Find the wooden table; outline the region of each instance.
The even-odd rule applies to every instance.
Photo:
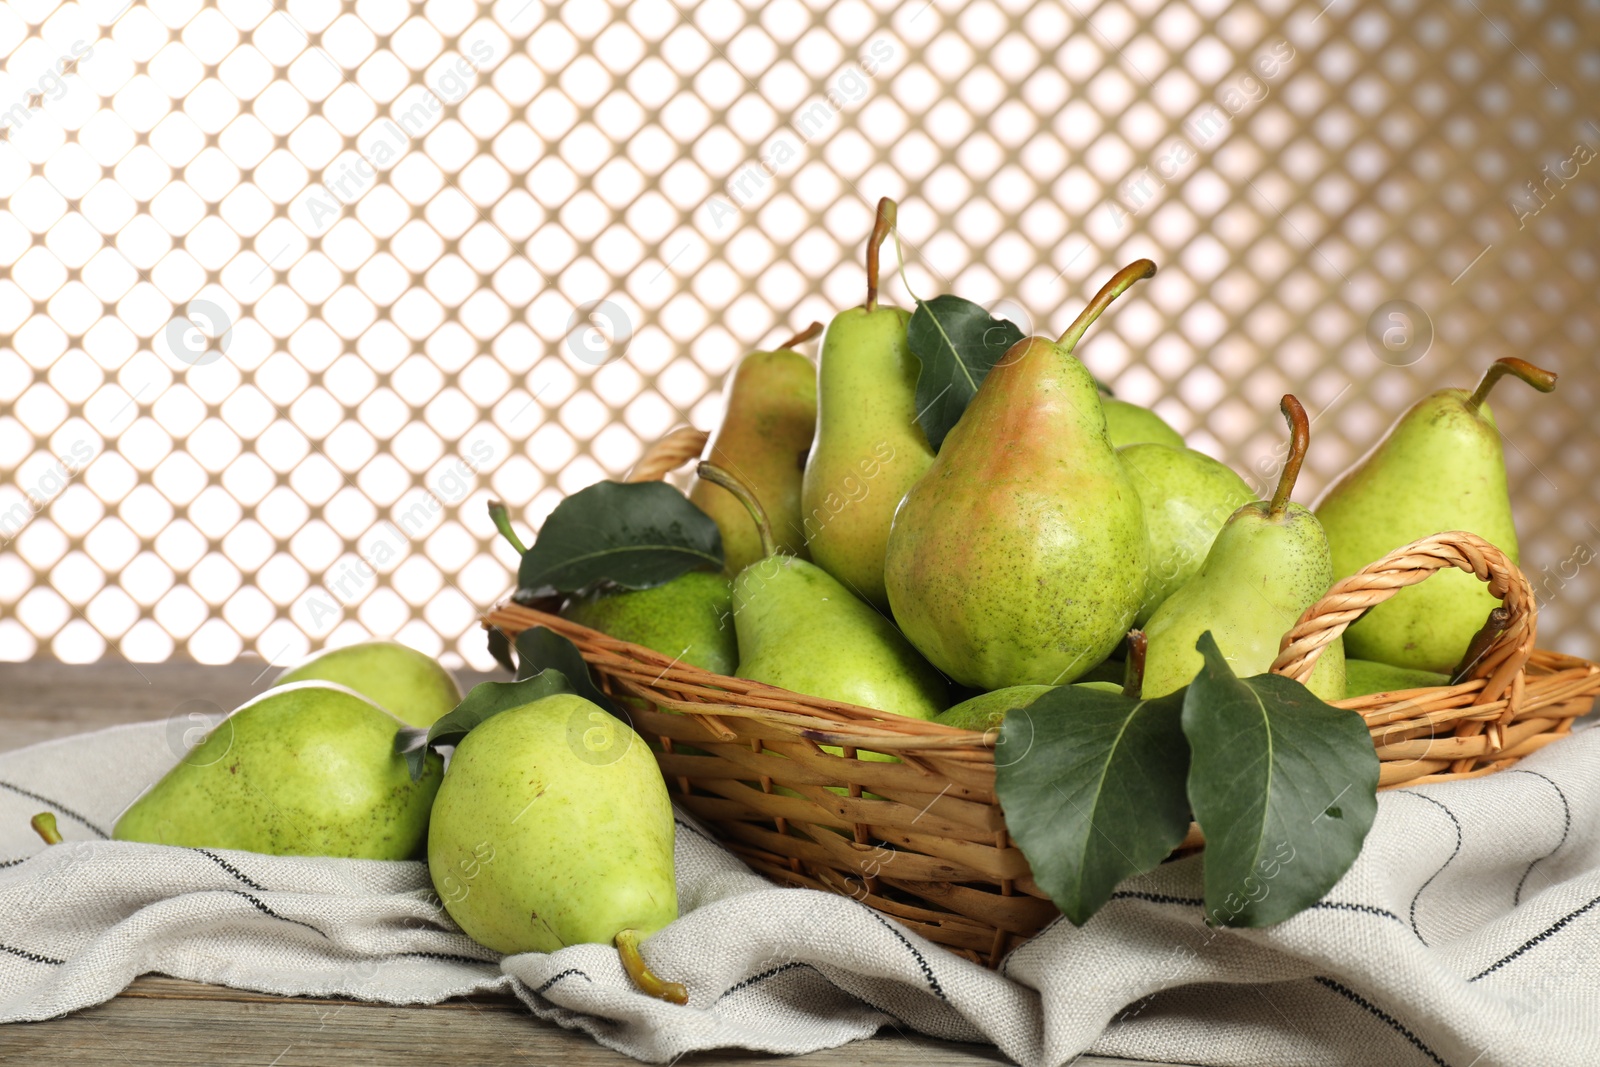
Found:
[[[433,1007],[392,1007],[342,999],[284,998],[147,974],[109,1003],[54,1021],[0,1026],[0,1062],[33,1065],[77,1064],[166,1067],[177,1064],[294,1067],[404,1063],[416,1067],[438,1064],[465,1067],[562,1063],[566,1067],[635,1064],[584,1036],[535,1019],[514,997],[497,995],[455,999]],[[43,661],[0,665],[0,751],[111,725],[169,717],[185,700],[206,700],[228,710],[268,686],[274,672],[255,660],[220,667],[180,663],[134,665],[114,659],[87,667]],[[785,1061],[806,1067],[840,1067],[868,1062],[890,1067],[971,1067],[1009,1062],[993,1047],[950,1043],[888,1028],[873,1038]],[[685,1056],[681,1065],[777,1064],[778,1059],[739,1051]],[[1085,1056],[1075,1062],[1083,1067],[1134,1067],[1131,1061]],[[490,677],[463,673],[464,687]]]

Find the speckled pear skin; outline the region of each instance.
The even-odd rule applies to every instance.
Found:
[[[1114,447],[1119,448],[1140,443],[1155,443],[1174,448],[1185,448],[1185,443],[1181,435],[1152,410],[1110,397],[1101,397],[1101,404],[1106,417],[1109,437]]]
[[[501,953],[546,952],[579,943],[609,944],[619,930],[632,929],[646,937],[678,917],[673,855],[675,826],[666,787],[647,744],[625,724],[582,697],[560,693],[498,714],[471,730],[457,747],[433,808],[428,835],[428,863],[434,886],[450,915],[472,939]]]
[[[1191,449],[1143,442],[1117,449],[1140,496],[1150,548],[1149,582],[1134,625],[1142,626],[1165,600],[1198,572],[1219,530],[1239,507],[1254,500],[1255,495],[1241,477],[1221,462]]]
[[[738,648],[733,625],[730,580],[721,573],[692,571],[650,589],[593,591],[570,599],[561,607],[562,616],[627,642],[632,642],[717,674],[731,675],[738,664]],[[745,524],[751,525],[746,513]]]
[[[990,371],[924,477],[910,490],[896,515],[886,557],[886,581],[895,618],[910,641],[939,669],[964,685],[989,690],[1024,684],[1057,685],[1072,681],[1103,661],[1129,629],[1144,594],[1149,553],[1140,498],[1110,442],[1094,379],[1070,352],[1043,337],[1019,340]]]
[[[393,641],[371,641],[327,651],[279,675],[273,685],[304,681],[328,681],[350,688],[414,726],[429,726],[460,703],[462,696],[454,677],[435,660],[423,653]]]
[[[1281,639],[1308,607],[1321,598],[1333,581],[1327,538],[1315,516],[1303,506],[1290,502],[1275,520],[1266,502],[1253,502],[1237,509],[1217,536],[1199,572],[1157,609],[1144,629],[1148,640],[1142,693],[1147,699],[1163,696],[1189,684],[1204,663],[1195,643],[1209,629],[1236,676],[1243,678],[1265,673],[1277,656]],[[1306,687],[1325,702],[1345,698],[1344,650],[1337,640],[1320,655]]]
[[[1492,542],[1517,563],[1519,555],[1499,434],[1487,403],[1472,412],[1467,389],[1444,389],[1428,395],[1408,410],[1366,455],[1330,485],[1313,508],[1331,540],[1335,578],[1346,577],[1398,547],[1441,531],[1465,530]],[[1450,673],[1465,654],[1469,643],[1499,601],[1489,594],[1487,585],[1462,571],[1446,569],[1375,607],[1347,629],[1344,638],[1350,656],[1421,670]]]
[[[180,846],[244,850],[270,854],[396,860],[416,857],[424,841],[431,805],[441,780],[442,761],[430,753],[422,779],[412,783],[405,759],[392,750],[401,720],[350,690],[317,682],[273,689],[239,708],[124,812],[114,827],[114,839]]]
[[[737,475],[751,487],[769,517],[778,546],[785,552],[805,558],[807,553],[801,503],[802,476],[817,425],[817,369],[809,358],[790,350],[752,352],[741,361],[728,382],[722,423],[709,440],[701,458]],[[722,536],[727,574],[735,575],[762,557],[761,543],[744,507],[727,490],[696,478],[689,489],[689,499],[715,520]]]
[[[1056,687],[1044,685],[1023,685],[1008,687],[977,695],[950,708],[934,719],[936,723],[976,731],[984,731],[999,727],[1007,712],[1013,709],[1029,706],[1040,696]]]
[[[851,594],[845,586],[815,564],[779,554],[747,568],[734,581],[734,612],[742,658],[737,676],[809,695],[920,719],[931,719],[948,705],[948,685],[878,610]]]
[[[896,506],[933,460],[934,454],[916,417],[915,390],[921,364],[908,348],[906,331],[909,315],[905,310],[881,306],[873,310],[854,308],[840,312],[828,325],[821,341],[818,375],[818,414],[815,439],[804,473],[802,493],[803,518],[811,559],[860,597],[887,611],[888,603],[883,576],[885,548]]]
[[[1345,698],[1418,688],[1443,686],[1449,684],[1450,676],[1442,673],[1413,670],[1355,658],[1347,658],[1345,663],[1346,673]]]

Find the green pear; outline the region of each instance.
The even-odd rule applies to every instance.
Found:
[[[731,675],[738,664],[738,650],[733,624],[730,581],[721,573],[691,571],[660,585],[642,590],[625,590],[607,586],[569,598],[561,609],[562,616],[621,640],[637,644],[717,674]]]
[[[819,358],[818,413],[814,443],[805,467],[802,490],[803,524],[812,560],[860,597],[885,610],[888,604],[884,583],[884,554],[891,523],[902,498],[933,461],[934,453],[918,421],[915,394],[920,364],[907,345],[907,311],[877,305],[878,247],[894,224],[894,201],[883,199],[868,250],[868,291],[865,306],[839,312],[823,334]]]
[[[1278,655],[1281,639],[1307,609],[1325,593],[1333,581],[1328,539],[1313,513],[1289,500],[1309,443],[1309,423],[1298,400],[1286,394],[1282,405],[1293,431],[1292,443],[1272,502],[1249,502],[1235,511],[1217,535],[1198,573],[1156,609],[1145,629],[1148,639],[1143,694],[1154,699],[1188,685],[1204,663],[1195,645],[1203,632],[1210,631],[1235,674],[1243,678],[1265,673]],[[1337,700],[1345,697],[1344,655],[1338,640],[1324,649],[1306,686],[1322,700]]]
[[[461,693],[453,676],[433,658],[394,641],[371,641],[326,651],[280,674],[274,682],[274,686],[305,681],[328,681],[350,688],[413,726],[429,726],[461,702]]]
[[[911,643],[938,668],[963,685],[989,690],[1024,684],[1055,685],[1073,681],[1105,659],[1131,625],[1145,594],[1149,549],[1139,495],[1109,440],[1095,380],[1071,352],[1084,331],[1115,297],[1156,268],[1146,259],[1123,269],[1101,290],[1058,343],[1034,337],[1017,342],[988,373],[927,472],[908,493],[893,521],[884,573],[894,616]]]
[[[980,732],[998,728],[1009,711],[1030,706],[1042,695],[1057,687],[1036,685],[1020,685],[980,694],[952,707],[935,718],[934,722]],[[1121,694],[1137,698],[1142,688],[1146,646],[1145,636],[1138,630],[1129,633],[1128,660],[1122,667],[1124,682],[1119,683],[1104,679],[1074,682],[1073,687]]]
[[[471,730],[458,745],[434,803],[428,833],[428,862],[433,883],[451,917],[473,940],[502,953],[547,952],[579,943],[610,943],[626,930],[647,936],[678,917],[673,861],[674,819],[666,788],[649,747],[625,724],[576,694],[557,694],[496,714]]]
[[[440,784],[442,762],[430,754],[421,779],[412,782],[405,759],[393,750],[402,721],[346,687],[308,681],[272,689],[237,709],[121,815],[113,830],[114,839],[183,846],[244,850],[271,854],[395,860],[415,857],[424,841],[431,805]]]
[[[1020,685],[1000,689],[977,695],[952,707],[935,717],[933,721],[945,725],[982,732],[999,726],[1009,710],[1030,706],[1040,695],[1057,687],[1045,685]],[[1113,683],[1081,683],[1096,686],[1109,686],[1117,692],[1121,688]]]
[[[725,412],[720,426],[708,441],[702,459],[737,473],[751,486],[772,521],[779,547],[785,552],[804,557],[807,551],[801,499],[803,472],[815,432],[817,417],[817,369],[810,359],[791,349],[822,330],[815,324],[784,343],[775,351],[758,351],[745,356],[731,376],[725,395]],[[690,500],[714,519],[721,533],[728,575],[735,575],[760,558],[760,544],[741,503],[720,487],[695,479],[688,493]]]
[[[1168,597],[1197,573],[1220,529],[1237,508],[1254,500],[1255,495],[1245,481],[1227,466],[1195,450],[1143,442],[1117,449],[1140,497],[1150,548],[1149,582],[1134,625],[1142,626]]]
[[[1113,446],[1119,449],[1133,444],[1154,443],[1178,449],[1186,447],[1181,435],[1152,410],[1104,395],[1100,402],[1107,421],[1108,435]]]
[[[1450,676],[1446,674],[1408,669],[1351,657],[1345,660],[1346,678],[1345,697],[1350,698],[1377,693],[1397,691],[1419,688],[1444,686],[1450,684]]]
[[[1430,394],[1411,407],[1365,456],[1331,484],[1313,508],[1329,535],[1336,579],[1346,577],[1395,549],[1438,532],[1461,530],[1474,533],[1500,548],[1515,564],[1519,557],[1499,433],[1486,400],[1498,380],[1509,373],[1545,393],[1554,388],[1556,375],[1518,359],[1505,357],[1491,366],[1474,392],[1449,388]],[[1344,633],[1350,655],[1418,670],[1449,672],[1455,668],[1488,615],[1499,603],[1475,576],[1447,568],[1368,611]]]
[[[948,705],[946,681],[915,651],[889,620],[816,564],[779,553],[759,502],[737,477],[710,464],[701,463],[698,476],[727,488],[743,502],[757,527],[765,556],[734,578],[733,607],[741,658],[737,676],[813,696],[920,719],[931,719]]]

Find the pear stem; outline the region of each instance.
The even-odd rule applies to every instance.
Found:
[[[1548,393],[1554,389],[1558,377],[1556,373],[1537,367],[1517,357],[1506,357],[1498,360],[1489,367],[1468,402],[1469,408],[1474,411],[1484,404],[1489,394],[1501,378],[1509,373],[1541,392]]]
[[[491,500],[488,504],[488,509],[492,522],[504,538],[509,542],[519,555],[525,554],[528,550],[512,527],[507,509],[503,503],[497,500]]]
[[[1156,271],[1156,266],[1150,259],[1140,259],[1118,271],[1092,299],[1057,342],[1062,347],[1071,352],[1086,331],[1111,303],[1137,281],[1152,276]]]
[[[1147,635],[1143,631],[1135,629],[1130,631],[1127,636],[1128,651],[1122,695],[1134,699],[1142,699],[1148,641]]]
[[[1289,451],[1269,510],[1269,518],[1275,519],[1281,516],[1288,504],[1303,464],[1309,443],[1309,420],[1303,407],[1293,394],[1285,394],[1279,407],[1288,421],[1291,432]]]
[[[615,945],[619,952],[623,966],[629,977],[640,990],[653,997],[680,1005],[686,1005],[688,1001],[687,989],[681,983],[665,981],[654,974],[648,967],[639,951],[639,936],[636,930],[622,930],[615,935]]]
[[[44,841],[46,845],[54,845],[63,843],[63,839],[58,830],[56,819],[52,813],[42,812],[32,817],[30,821],[30,826]]]
[[[733,494],[746,508],[756,525],[761,545],[763,559],[778,555],[778,550],[769,519],[759,500],[748,483],[720,467],[702,461],[697,468],[697,475],[702,480],[721,487]]]
[[[883,242],[895,227],[897,208],[894,200],[884,196],[878,203],[874,225],[867,248],[867,295],[864,307],[869,312],[877,307],[880,272],[880,249]]]
[[[798,345],[812,339],[822,332],[823,324],[815,321],[808,326],[788,339],[778,346],[779,350],[793,349]]]

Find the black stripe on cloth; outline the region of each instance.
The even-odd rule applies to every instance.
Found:
[[[1537,858],[1530,862],[1515,890],[1513,901],[1514,906],[1519,906],[1521,894],[1528,878],[1537,864],[1554,855],[1565,843],[1570,832],[1571,818],[1570,804],[1563,791],[1556,782],[1540,772],[1518,768],[1512,768],[1510,773],[1522,773],[1532,775],[1548,783],[1555,791],[1562,804],[1564,813],[1564,824],[1561,838],[1553,848],[1543,856]]]
[[[1110,899],[1134,899],[1161,904],[1171,904],[1197,906],[1203,907],[1205,901],[1201,898],[1182,897],[1134,891],[1117,891],[1112,893]]]
[[[1461,824],[1451,810],[1432,797],[1406,789],[1395,790],[1399,795],[1408,795],[1428,802],[1443,810],[1450,819],[1455,828],[1456,842],[1454,850],[1450,856],[1419,888],[1411,901],[1409,913],[1410,924],[1419,941],[1428,947],[1428,942],[1421,936],[1416,919],[1416,913],[1420,896],[1433,881],[1448,868],[1461,851],[1463,841]]]
[[[541,995],[561,980],[570,976],[577,975],[592,983],[592,978],[578,968],[570,968],[560,972],[546,981],[539,987],[533,991],[534,996]]]
[[[6,945],[0,943],[0,951],[13,955],[32,962],[53,965],[64,965],[64,960],[38,954]]]
[[[31,857],[22,857],[15,859],[0,861],[0,869],[2,869],[21,864]]]
[[[467,964],[482,965],[494,965],[495,961],[462,956],[460,955],[422,951],[397,952],[393,955]]]
[[[1396,914],[1383,908],[1365,904],[1349,902],[1320,901],[1311,905],[1311,909],[1349,911],[1367,914],[1388,919],[1403,926],[1406,922]]]
[[[1388,919],[1405,926],[1405,921],[1389,910],[1376,906],[1352,902],[1319,901],[1309,906],[1314,910],[1330,910],[1356,912]],[[1173,896],[1135,891],[1117,891],[1112,894],[1111,899],[1136,899],[1161,904],[1170,904],[1186,906],[1204,906],[1204,900],[1199,898]]]
[[[223,891],[242,897],[251,903],[256,909],[269,916],[279,920],[301,926],[316,932],[327,940],[328,935],[313,925],[278,914],[258,898],[251,894],[238,890],[223,890]]]
[[[1439,1067],[1451,1067],[1438,1055],[1412,1031],[1393,1017],[1349,988],[1338,982],[1326,977],[1316,976],[1313,980],[1358,1005],[1389,1026]]]
[[[264,892],[268,890],[263,886],[246,876],[236,867],[211,851],[204,848],[196,848],[192,850],[204,856],[241,882],[253,889]]]
[[[1542,932],[1527,940],[1515,950],[1467,980],[1469,982],[1475,982],[1514,960],[1560,931],[1573,921],[1600,904],[1599,896],[1564,916]]]
[[[8,790],[51,807],[62,814],[81,824],[102,838],[109,839],[110,835],[92,822],[68,808],[51,799],[17,786],[8,782],[0,781],[0,787]]]
[[[925,956],[891,923],[870,907],[857,901],[856,903],[893,934],[915,958],[925,977],[931,991],[943,1001],[948,1003],[948,999]]]
[[[718,1003],[728,996],[782,973],[799,968],[816,969],[808,963],[794,960],[742,980],[727,988],[717,999]]]
[[[679,826],[705,841],[713,844],[717,843],[695,827],[679,819],[674,819],[675,825]]]
[[[727,996],[791,969],[804,968],[811,970],[835,988],[858,1000],[897,1023],[915,1030],[915,1027],[900,1016],[881,1006],[859,992],[844,990],[829,978],[827,974],[812,964],[800,961],[794,961],[774,968],[741,981],[730,987],[721,994],[715,1003],[719,1003]]]

